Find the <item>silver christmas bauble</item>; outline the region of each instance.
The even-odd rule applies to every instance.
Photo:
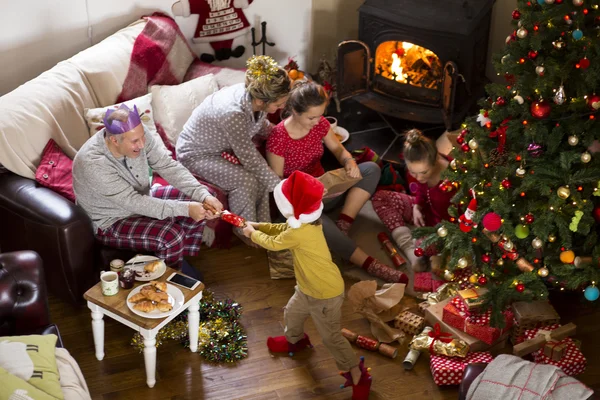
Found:
[[[526,170],[524,168],[520,167],[516,169],[516,174],[518,177],[522,177],[525,176],[526,172]]]
[[[472,149],[474,150],[478,148],[478,143],[475,139],[471,139],[468,143],[468,146]]]
[[[510,56],[511,55],[508,54],[504,55],[501,59],[501,63],[504,64],[510,60]],[[509,37],[510,39],[510,36]]]
[[[457,165],[456,159],[453,159],[450,163],[451,168],[454,170],[456,170],[458,166]]]
[[[532,240],[532,247],[535,249],[539,249],[543,246],[543,242],[539,237],[538,239],[537,237]]]
[[[468,265],[468,260],[466,258],[462,257],[458,260],[458,267],[462,269],[466,268]]]
[[[525,39],[523,38],[527,37],[528,33],[527,29],[526,29],[522,27],[517,30],[517,36],[521,39]]]
[[[579,6],[583,5],[584,1],[582,0],[574,0],[572,1],[573,5],[578,6]]]
[[[572,135],[568,137],[568,141],[569,145],[574,146],[576,146],[579,142],[578,136]]]
[[[549,270],[545,267],[543,267],[539,269],[538,272],[537,272],[540,277],[547,277],[549,273]]]
[[[448,235],[448,231],[446,227],[442,226],[443,227],[438,228],[437,232],[438,236],[443,238],[447,236]]]
[[[587,163],[591,161],[591,154],[588,152],[583,152],[581,156],[581,160],[583,163]]]
[[[511,241],[506,241],[508,242],[505,242],[503,246],[506,251],[511,251],[513,249],[514,245]]]
[[[553,99],[556,105],[561,105],[565,102],[566,98],[564,87],[561,85],[555,94]]]
[[[535,69],[536,74],[540,76],[543,76],[545,72],[545,67],[543,66],[537,66]]]

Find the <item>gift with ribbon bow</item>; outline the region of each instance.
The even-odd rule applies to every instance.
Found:
[[[513,349],[513,354],[520,357],[531,353],[540,349],[545,346],[546,343],[552,341],[559,341],[575,334],[576,332],[576,324],[570,323],[563,326],[555,325],[551,325],[542,329],[534,329],[526,331],[525,334],[527,340],[514,346]]]
[[[463,341],[459,339],[454,339],[450,333],[442,331],[439,324],[435,324],[433,328],[427,327],[419,334],[414,337],[409,345],[410,349],[420,351],[428,351],[432,354],[443,355],[450,357],[466,357],[469,349],[469,346]]]
[[[475,353],[470,353],[464,358],[442,356],[440,355],[431,355],[430,360],[430,367],[434,382],[439,386],[446,385],[459,385],[463,378],[464,371],[467,365],[473,363],[490,363],[493,358],[490,352],[473,352]]]

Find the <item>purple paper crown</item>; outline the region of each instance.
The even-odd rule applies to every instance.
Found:
[[[109,109],[105,114],[103,120],[106,130],[113,135],[120,134],[133,130],[136,127],[141,124],[141,119],[135,104],[132,111],[126,104],[122,104],[118,109],[114,110]],[[128,117],[127,121],[123,122],[116,119],[112,120],[112,122],[108,122],[108,117],[117,110],[126,110],[128,113]]]

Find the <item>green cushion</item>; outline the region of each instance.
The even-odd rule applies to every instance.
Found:
[[[56,399],[65,399],[60,386],[59,377],[55,355],[55,351],[57,339],[57,335],[30,335],[28,336],[0,337],[0,342],[8,341],[9,342],[20,342],[29,345],[26,352],[33,363],[34,374],[28,382],[30,384],[41,391]],[[4,368],[10,371],[10,366],[4,365]]]
[[[55,400],[56,398],[49,395],[23,380],[9,373],[4,369],[0,367],[0,399],[7,399],[14,395],[17,398],[22,398],[26,399],[25,395],[32,399],[39,400]]]

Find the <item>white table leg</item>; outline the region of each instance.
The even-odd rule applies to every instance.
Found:
[[[103,360],[104,356],[104,323],[103,318],[104,314],[101,312],[99,307],[95,306],[90,306],[91,309],[93,338],[95,346],[95,355],[98,360]]]
[[[155,376],[156,366],[156,346],[155,333],[151,332],[145,333],[147,334],[142,333],[144,340],[144,357],[147,380],[148,387],[153,388],[156,382]]]
[[[188,311],[188,320],[190,348],[191,352],[197,352],[198,346],[199,316],[199,302],[195,302],[189,306]]]

